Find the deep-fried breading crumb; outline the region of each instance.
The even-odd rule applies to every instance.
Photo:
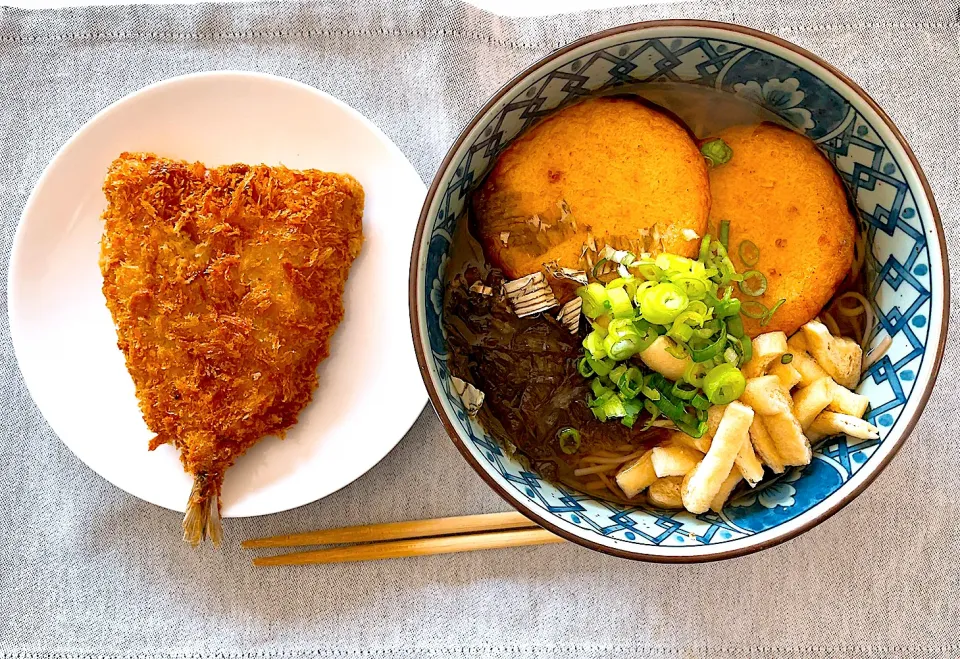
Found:
[[[237,164],[213,169],[142,153],[124,153],[111,165],[103,188],[108,201],[100,259],[104,292],[147,425],[156,435],[149,448],[171,442],[179,449],[185,470],[198,477],[190,507],[202,511],[217,499],[224,471],[249,447],[266,435],[282,433],[294,424],[317,384],[316,365],[329,354],[329,340],[343,316],[342,294],[349,270],[362,245],[363,188],[349,175]]]

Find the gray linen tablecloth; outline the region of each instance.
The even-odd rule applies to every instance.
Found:
[[[465,465],[428,407],[399,447],[367,476],[321,502],[267,518],[227,521],[227,547],[194,551],[179,542],[180,516],[129,497],[90,471],[65,448],[40,416],[22,383],[10,345],[4,290],[0,332],[0,656],[11,657],[217,656],[228,657],[494,656],[499,657],[960,657],[960,496],[960,425],[955,412],[960,394],[957,352],[950,347],[937,390],[911,439],[879,480],[841,513],[797,539],[757,555],[717,564],[678,566],[633,563],[566,545],[300,569],[253,569],[237,542],[241,538],[322,527],[504,510],[508,507]],[[782,35],[839,66],[886,108],[915,149],[937,196],[951,248],[960,247],[958,169],[959,71],[957,4],[935,0],[855,2],[832,0],[668,4],[544,19],[500,19],[452,2],[385,3],[345,0],[327,3],[121,7],[0,13],[0,281],[5,281],[12,235],[28,194],[52,154],[95,112],[131,91],[169,76],[211,69],[254,69],[294,78],[328,91],[364,113],[397,142],[427,182],[456,134],[484,100],[516,71],[569,40],[608,26],[641,19],[695,17],[737,22]],[[954,322],[948,341],[957,344],[960,324]]]

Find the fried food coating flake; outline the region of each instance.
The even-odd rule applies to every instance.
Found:
[[[184,468],[196,478],[184,522],[185,538],[195,544],[208,534],[219,541],[219,492],[225,470],[246,450],[265,435],[281,434],[295,423],[317,385],[317,364],[329,355],[329,341],[344,314],[342,298],[346,279],[362,244],[363,189],[352,176],[317,171],[237,164],[215,168],[141,153],[124,153],[110,166],[103,189],[107,199],[100,259],[104,293],[147,426],[156,434],[149,448],[172,442],[179,450]]]

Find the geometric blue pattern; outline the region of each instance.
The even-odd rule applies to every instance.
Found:
[[[868,463],[882,443],[899,431],[900,415],[916,387],[928,342],[933,300],[932,277],[939,276],[940,263],[931,263],[927,239],[934,240],[933,219],[916,203],[923,189],[911,189],[903,170],[911,165],[881,139],[873,122],[804,64],[785,59],[777,47],[759,42],[682,36],[641,39],[625,32],[582,47],[549,63],[512,90],[488,112],[447,171],[431,207],[428,246],[424,262],[422,334],[429,342],[432,376],[446,395],[445,407],[486,470],[544,514],[576,527],[582,535],[618,540],[625,544],[670,547],[717,545],[774,530],[831,496]],[[790,471],[737,498],[718,515],[618,506],[548,482],[525,469],[468,416],[451,388],[439,299],[431,303],[431,294],[441,289],[455,223],[463,216],[468,194],[487,173],[498,155],[525,129],[548,114],[578,100],[629,85],[666,81],[705,86],[738,95],[761,105],[816,142],[840,173],[855,201],[866,248],[866,268],[870,300],[879,321],[871,346],[890,336],[893,343],[887,355],[865,372],[858,390],[872,400],[868,418],[880,427],[881,439],[861,441],[843,437],[829,438],[815,448],[813,464]]]

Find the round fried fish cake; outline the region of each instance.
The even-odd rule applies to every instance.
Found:
[[[586,245],[598,252],[607,243],[618,249],[659,251],[660,245],[644,239],[644,234],[660,235],[664,251],[690,256],[696,255],[700,238],[705,232],[711,203],[705,161],[693,139],[674,119],[640,101],[615,96],[582,102],[554,114],[512,143],[500,156],[486,182],[473,198],[475,231],[489,259],[513,279],[542,269],[544,263],[556,261],[562,267],[587,269]]]
[[[767,278],[767,287],[763,296],[751,297],[736,291],[741,300],[756,300],[771,310],[780,299],[785,300],[766,325],[761,326],[759,320],[744,317],[745,328],[750,336],[779,329],[789,335],[817,315],[835,293],[850,271],[853,263],[856,226],[842,182],[831,164],[810,139],[774,124],[729,127],[718,135],[733,149],[733,157],[728,163],[710,170],[710,181],[713,203],[710,216],[712,234],[717,236],[721,220],[729,220],[729,253],[739,271],[758,270]],[[759,249],[759,260],[750,267],[739,255],[740,244],[746,240],[752,241]],[[746,285],[757,284],[752,277]]]

